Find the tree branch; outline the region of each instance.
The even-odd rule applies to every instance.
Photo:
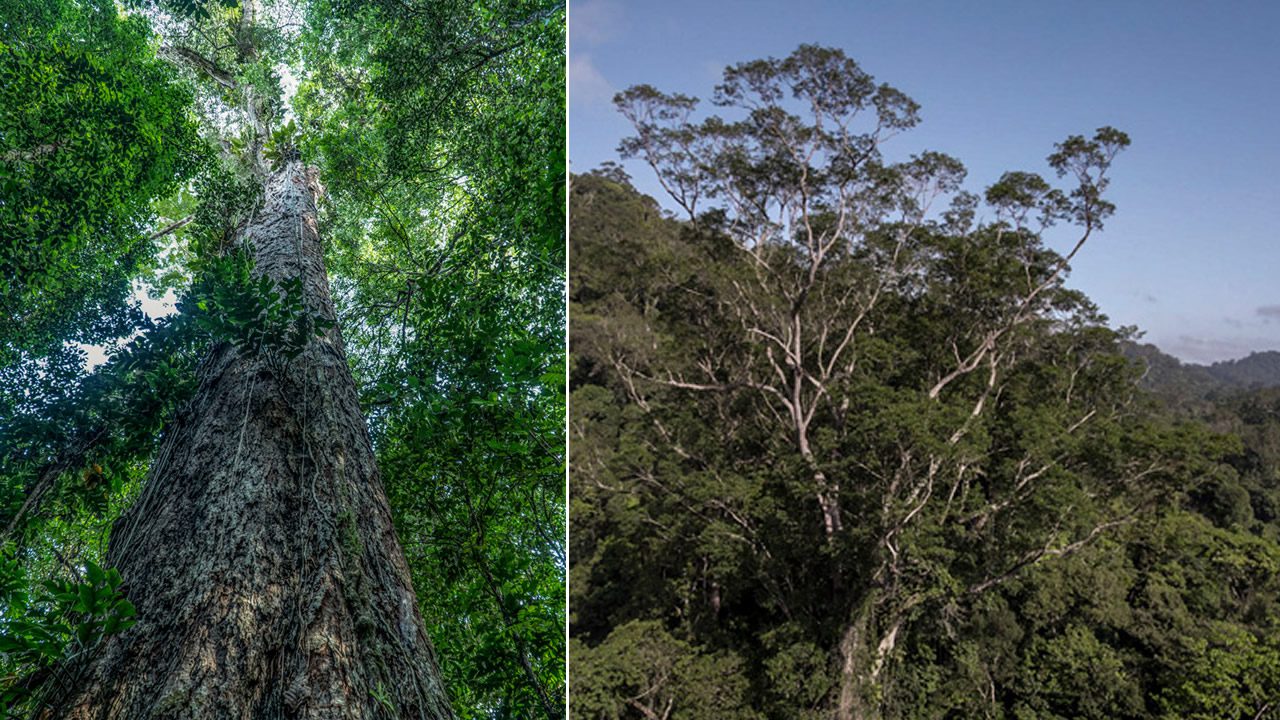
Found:
[[[194,220],[194,215],[188,215],[188,216],[175,222],[156,232],[148,237],[149,242],[160,238],[175,232],[190,223]]]
[[[160,55],[206,75],[228,89],[237,89],[237,84],[232,74],[220,67],[215,63],[194,50],[181,46],[163,45],[160,49]]]

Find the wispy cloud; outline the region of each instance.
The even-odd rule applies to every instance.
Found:
[[[1157,346],[1182,360],[1204,364],[1243,357],[1253,352],[1269,349],[1277,344],[1262,338],[1231,338],[1199,337],[1185,334],[1168,343],[1157,341]]]
[[[701,63],[702,74],[707,82],[712,83],[719,83],[723,81],[724,71],[729,64],[719,60],[714,60],[708,59]]]
[[[571,3],[569,21],[570,44],[577,47],[587,47],[599,45],[615,37],[623,23],[623,7],[617,0],[582,0],[584,1]]]
[[[1264,321],[1269,322],[1273,320],[1280,320],[1280,304],[1274,304],[1270,305],[1264,305],[1256,308],[1256,314],[1264,319]]]
[[[572,105],[581,110],[593,110],[608,109],[616,91],[602,73],[597,69],[588,53],[573,52],[570,58],[568,70],[569,78],[569,98]]]

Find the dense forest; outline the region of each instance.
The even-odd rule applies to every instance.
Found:
[[[916,125],[918,106],[898,90],[877,82],[837,49],[803,46],[790,56],[730,66],[712,98],[719,115],[701,112],[696,99],[639,85],[614,101],[636,129],[620,151],[649,165],[668,195],[663,205],[637,192],[617,164],[572,178],[570,192],[570,604],[571,710],[581,719],[806,718],[1132,718],[1261,719],[1280,712],[1280,396],[1255,362],[1204,370],[1137,344],[1133,329],[1112,329],[1098,307],[1066,283],[1073,257],[1113,238],[1099,231],[1115,209],[1107,199],[1108,174],[1130,139],[1111,127],[1058,142],[1047,159],[1061,186],[1033,172],[1010,171],[980,195],[965,191],[963,164],[935,151],[889,161],[883,143]]]
[[[8,718],[384,718],[563,718],[565,696],[564,579],[565,5],[557,1],[270,0],[0,0],[0,697]],[[175,312],[158,312],[147,297],[177,299]]]

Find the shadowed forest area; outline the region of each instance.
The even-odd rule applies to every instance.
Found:
[[[637,192],[616,164],[573,177],[570,192],[570,602],[571,708],[577,718],[893,718],[1134,718],[1259,719],[1280,711],[1280,391],[1266,355],[1210,368],[1186,366],[1138,342],[1135,329],[1111,329],[1100,309],[1067,283],[1070,261],[1096,244],[1119,240],[1099,231],[1115,209],[1107,199],[1108,174],[1131,139],[1111,127],[1045,144],[1052,177],[1012,170],[979,195],[964,190],[961,161],[929,151],[892,163],[881,150],[887,141],[909,148],[919,106],[866,74],[839,50],[804,45],[788,57],[728,67],[706,113],[695,99],[639,85],[614,100],[635,129],[621,153],[647,163],[669,196],[660,203]]]
[[[565,4],[561,2],[258,0],[0,0],[0,700],[8,718],[560,718],[565,700],[564,578]]]

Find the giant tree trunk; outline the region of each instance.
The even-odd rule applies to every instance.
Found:
[[[106,640],[77,670],[75,685],[43,717],[72,719],[449,718],[451,713],[398,543],[338,331],[332,328],[285,367],[262,353],[247,355],[225,343],[215,348],[199,370],[200,387],[190,405],[169,428],[139,501],[115,524],[106,562],[119,568],[139,615],[136,626]],[[334,317],[316,226],[314,186],[300,162],[271,175],[264,203],[245,233],[258,273],[278,280],[301,276],[310,312]]]
[[[878,720],[882,717],[881,708],[887,662],[895,647],[903,621],[902,616],[879,617],[876,609],[879,593],[871,592],[859,605],[843,631],[839,646],[840,679],[834,715],[835,720]]]

